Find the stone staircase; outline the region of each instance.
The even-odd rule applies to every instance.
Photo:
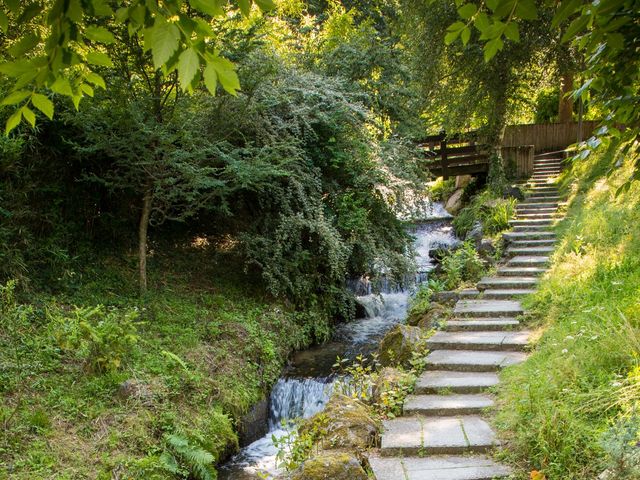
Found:
[[[555,234],[551,229],[560,199],[556,187],[551,183],[561,170],[561,159],[539,156],[534,162],[534,174],[524,186],[531,193],[517,207],[517,218],[511,222],[513,229],[504,235],[508,245],[505,264],[497,270],[496,276],[482,278],[476,288],[460,291],[453,311],[454,317],[428,340],[427,368],[417,381],[414,394],[407,396],[402,417],[385,421],[380,451],[368,458],[376,480],[488,480],[511,475],[511,469],[493,460],[490,454],[500,443],[491,427],[482,416],[484,410],[494,406],[492,395],[486,391],[499,383],[499,369],[525,361],[530,332],[520,328],[519,316],[524,313],[519,297],[534,292],[540,275],[544,273],[554,246]]]

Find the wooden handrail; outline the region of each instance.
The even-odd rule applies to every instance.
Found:
[[[419,142],[419,146],[423,148],[425,156],[430,159],[427,166],[431,172],[446,179],[452,176],[470,173],[480,173],[488,170],[488,158],[482,147],[476,143],[478,137],[476,132],[471,132],[464,134],[457,134],[449,135],[444,132],[438,135],[427,136]]]

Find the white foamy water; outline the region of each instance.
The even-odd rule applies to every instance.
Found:
[[[322,410],[330,396],[333,383],[329,372],[323,372],[325,376],[313,378],[292,378],[282,377],[273,388],[270,398],[269,434],[247,446],[220,470],[220,480],[251,480],[263,478],[271,479],[282,472],[277,466],[277,450],[271,437],[281,438],[291,433],[293,426],[290,420],[300,418],[308,418]],[[368,293],[357,297],[357,301],[364,309],[366,317],[339,326],[335,329],[333,346],[342,344],[344,352],[371,351],[382,336],[395,325],[405,321],[412,288],[401,289],[383,288],[384,293]],[[417,266],[416,284],[426,279],[425,273],[433,269],[434,265],[428,253],[435,248],[455,246],[458,242],[448,221],[440,220],[417,224],[412,230]],[[440,204],[430,204],[425,207],[424,218],[436,218],[449,217]],[[365,293],[372,291],[368,280],[363,278],[354,283],[354,291]],[[329,345],[319,348],[332,355],[335,350],[329,350]],[[319,356],[311,356],[313,363],[319,363]],[[328,363],[333,363],[334,356]]]

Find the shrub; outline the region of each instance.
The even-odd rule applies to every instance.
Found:
[[[449,197],[455,190],[455,178],[450,178],[444,181],[442,177],[438,177],[438,178],[429,188],[429,196],[432,200],[437,201],[443,201]]]
[[[69,313],[57,308],[49,309],[48,314],[51,321],[54,337],[62,350],[84,360],[87,369],[92,372],[101,373],[118,370],[130,357],[139,339],[135,321],[138,317],[137,309],[118,310],[114,308],[108,309],[102,305],[90,307],[74,307]]]
[[[461,247],[447,254],[442,260],[442,279],[446,288],[450,289],[454,289],[466,283],[473,283],[479,280],[484,271],[484,266],[483,262],[471,241],[462,243]]]
[[[513,198],[506,199],[494,196],[489,190],[485,190],[474,197],[469,205],[462,209],[453,221],[454,230],[458,236],[463,237],[467,235],[477,221],[482,223],[484,233],[491,235],[496,235],[509,228],[509,221],[515,217],[516,211],[517,200]]]

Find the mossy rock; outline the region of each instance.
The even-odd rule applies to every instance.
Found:
[[[368,480],[367,475],[357,459],[352,454],[341,452],[324,452],[303,462],[304,463],[289,476],[290,480]]]
[[[420,326],[423,328],[433,328],[433,326],[429,326],[430,323],[435,323],[436,320],[441,320],[447,317],[450,309],[446,306],[432,301],[427,311],[412,314],[407,320],[407,324],[414,326]]]
[[[356,451],[362,451],[375,446],[377,442],[380,423],[374,418],[366,405],[360,401],[341,394],[334,394],[327,404],[323,412],[318,413],[305,422],[301,428],[301,434],[311,434],[315,439],[315,443],[325,450],[341,449],[345,448]]]
[[[411,374],[392,367],[384,367],[380,372],[372,391],[372,401],[379,404],[382,393],[392,390],[397,390],[402,386],[411,384],[416,378]]]
[[[402,325],[397,325],[385,335],[380,344],[379,349],[379,360],[382,366],[400,366],[409,367],[414,352],[420,351],[424,347],[425,333],[421,328],[412,326]]]

